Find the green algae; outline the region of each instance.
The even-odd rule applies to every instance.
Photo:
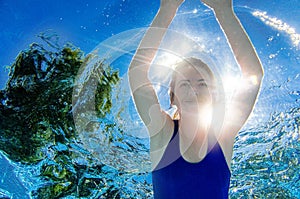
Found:
[[[41,184],[30,191],[33,198],[58,198],[68,196],[89,198],[95,195],[117,196],[118,188],[114,187],[113,178],[106,177],[102,170],[103,165],[99,163],[85,150],[80,147],[72,111],[72,94],[74,89],[75,79],[81,66],[90,60],[91,56],[85,56],[81,50],[70,44],[60,47],[48,38],[40,37],[47,43],[46,47],[41,44],[33,43],[27,49],[20,52],[15,61],[10,67],[9,79],[4,90],[0,90],[0,148],[10,160],[27,165],[39,165],[39,176]],[[95,94],[95,109],[98,117],[104,117],[110,110],[112,105],[111,98],[112,87],[119,81],[119,74],[109,66],[105,65],[104,61],[100,61],[97,68],[102,70],[97,75],[97,88]],[[77,159],[83,159],[85,163],[79,164]],[[108,173],[115,175],[116,171]]]

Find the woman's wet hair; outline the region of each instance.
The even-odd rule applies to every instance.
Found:
[[[176,64],[173,71],[169,88],[170,102],[172,108],[174,100],[175,95],[174,93],[176,81],[177,74],[179,69],[183,67],[192,67],[198,71],[200,75],[201,74],[204,74],[209,77],[212,84],[213,85],[217,84],[216,83],[216,80],[214,75],[212,71],[207,64],[202,61],[202,60],[192,57],[185,59],[182,61]]]

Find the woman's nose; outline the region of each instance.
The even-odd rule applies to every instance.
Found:
[[[188,93],[187,91],[188,96],[196,96],[200,95],[200,89],[199,89],[195,86],[193,86],[191,85],[188,90]]]

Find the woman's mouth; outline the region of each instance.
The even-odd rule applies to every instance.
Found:
[[[182,102],[189,104],[198,104],[198,101],[196,100],[185,100]]]

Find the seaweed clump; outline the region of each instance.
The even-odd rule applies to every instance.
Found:
[[[63,144],[66,140],[75,136],[74,126],[72,121],[71,106],[72,86],[74,77],[78,69],[82,63],[82,52],[78,49],[72,49],[71,46],[66,46],[59,51],[53,52],[47,50],[38,44],[33,43],[28,50],[20,52],[16,60],[10,68],[10,76],[5,89],[1,91],[0,98],[2,103],[0,105],[0,113],[1,121],[0,126],[1,132],[0,149],[8,154],[9,158],[14,161],[29,164],[36,163],[46,157],[42,150],[47,145],[54,145],[59,142]]]
[[[113,181],[117,172],[108,169],[103,165],[94,160],[90,153],[82,148],[79,142],[72,111],[72,94],[74,87],[75,78],[80,68],[90,57],[84,55],[81,50],[69,44],[60,47],[49,38],[42,36],[43,41],[47,43],[46,47],[41,44],[34,43],[27,49],[20,52],[15,61],[10,67],[9,79],[4,90],[0,90],[0,148],[12,161],[21,163],[25,165],[38,165],[39,170],[38,174],[40,185],[36,185],[30,192],[33,198],[57,198],[66,196],[85,197],[101,196],[116,197],[118,190]],[[98,68],[101,73],[98,80],[95,96],[97,116],[103,117],[111,110],[111,91],[119,79],[118,71],[113,70],[102,62],[97,62]]]

